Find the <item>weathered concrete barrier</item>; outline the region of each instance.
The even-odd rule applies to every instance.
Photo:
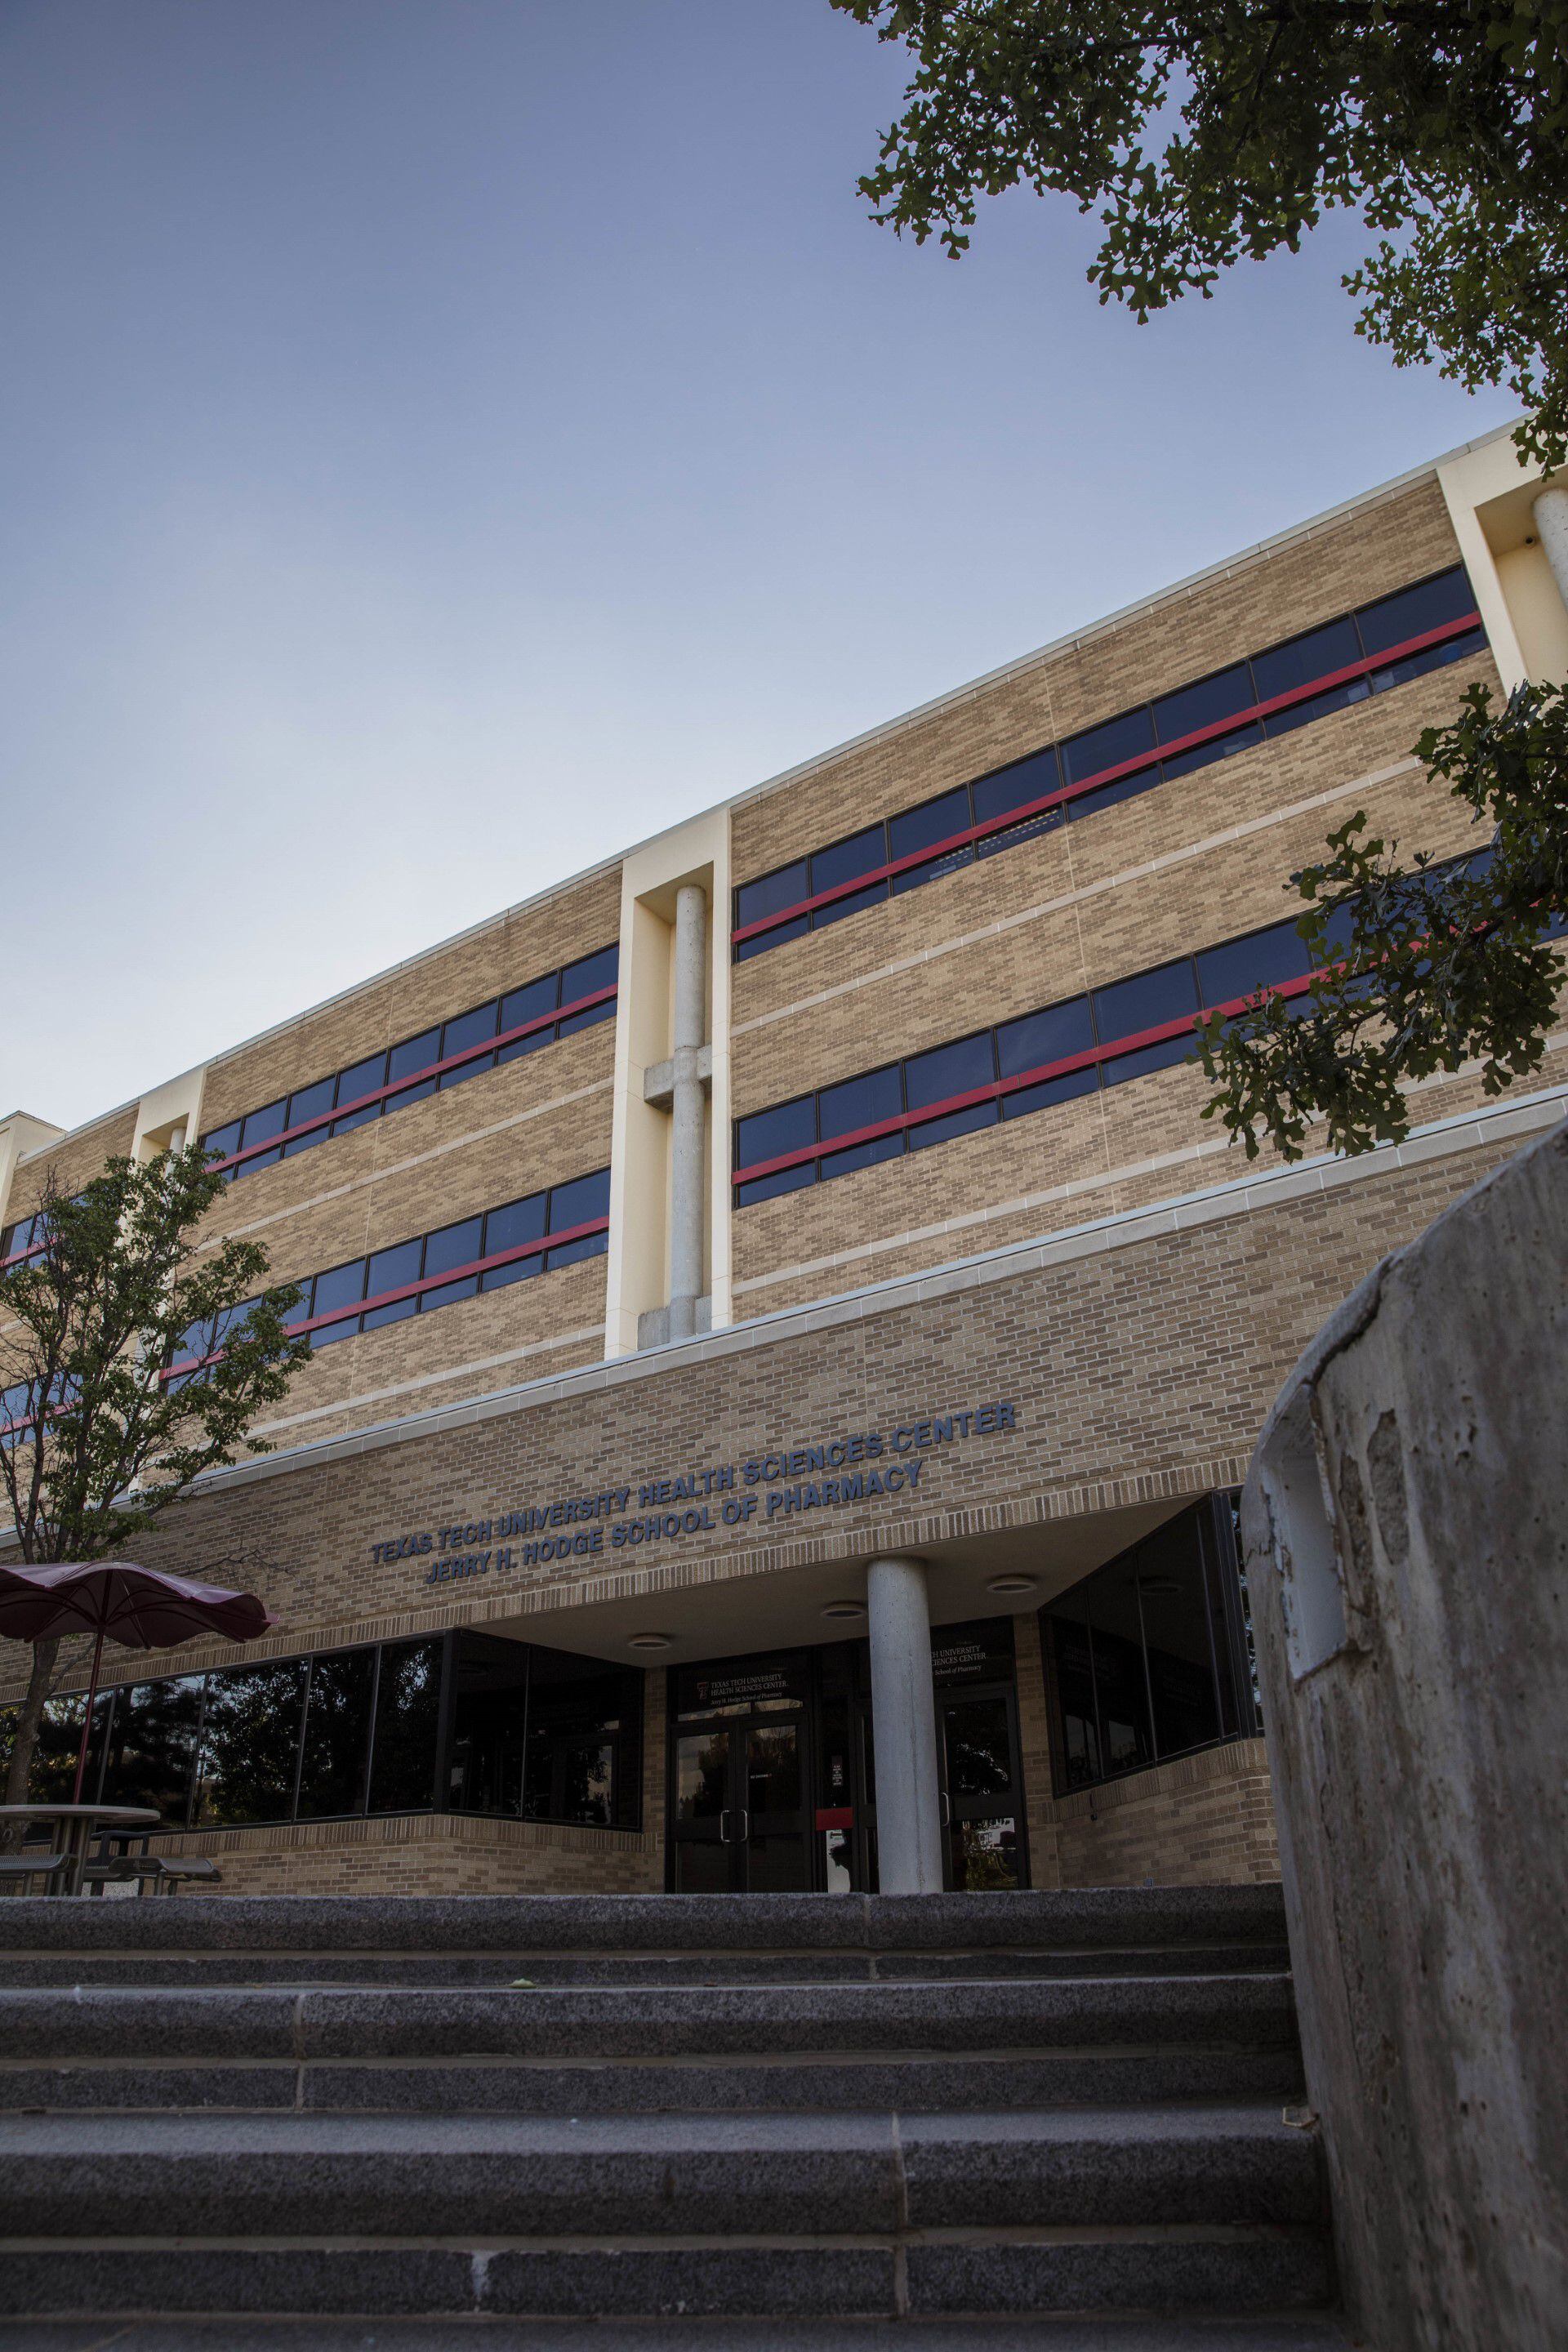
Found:
[[[1568,2336],[1568,1129],[1561,1127],[1499,1171],[1367,1278],[1307,1350],[1265,1425],[1244,1495],[1243,1524],[1310,2096],[1322,2116],[1347,2305],[1378,2352],[1561,2348]]]

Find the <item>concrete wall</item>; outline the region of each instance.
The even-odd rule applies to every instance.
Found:
[[[1352,2314],[1380,2352],[1548,2352],[1568,2329],[1568,2080],[1562,2030],[1568,2001],[1568,1128],[1559,1128],[1496,1171],[1364,1282],[1309,1349],[1266,1424],[1245,1494],[1244,1525],[1310,2092],[1324,2120],[1342,2276]]]

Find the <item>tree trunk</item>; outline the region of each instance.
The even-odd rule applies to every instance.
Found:
[[[36,1643],[28,1688],[20,1705],[15,1727],[6,1778],[5,1802],[17,1805],[27,1800],[30,1769],[44,1707],[50,1692],[60,1644],[58,1636]],[[0,1828],[0,1851],[16,1851],[21,1846],[23,1824],[10,1822]]]

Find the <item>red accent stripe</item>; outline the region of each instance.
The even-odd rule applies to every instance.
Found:
[[[916,1108],[736,1171],[731,1181],[735,1186],[899,1131],[908,1129],[988,1100],[999,1100],[1011,1094],[1096,1064],[1102,1064],[1194,1030],[1215,1012],[1228,1018],[1240,1012],[1258,992],[1104,1044]],[[1288,998],[1303,992],[1316,975],[1311,972],[1269,986],[1268,993]]]
[[[827,905],[990,835],[1011,829],[1036,815],[1226,734],[1415,653],[1464,634],[1480,624],[1480,613],[1476,613],[1423,633],[1373,656],[1368,656],[1262,702],[1246,708],[1147,753],[1135,756],[974,825],[732,930],[731,942],[736,945]]]
[[[217,1171],[237,1167],[264,1153],[276,1150],[294,1139],[316,1131],[387,1097],[399,1095],[424,1082],[494,1052],[521,1038],[618,995],[618,982],[484,1041],[311,1118],[209,1165]]]
[[[608,1231],[608,1217],[578,1224],[405,1285],[349,1303],[329,1312],[287,1327],[291,1336],[300,1336],[387,1305],[432,1291],[590,1235]],[[159,1376],[163,1382],[180,1372],[199,1369],[220,1359],[222,1349],[207,1357],[174,1360]]]

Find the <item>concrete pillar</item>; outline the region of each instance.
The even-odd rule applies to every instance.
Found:
[[[698,1065],[706,1024],[707,897],[700,886],[684,884],[677,892],[673,957],[673,1073],[671,1133],[668,1337],[673,1340],[695,1334],[697,1303],[704,1288],[704,1204],[708,1181],[704,1143],[704,1095]]]
[[[923,1563],[905,1557],[874,1559],[868,1573],[868,1604],[872,1692],[879,1889],[886,1894],[940,1893],[943,1884],[940,1789],[926,1571]]]
[[[1539,539],[1564,606],[1568,606],[1568,486],[1543,489],[1533,500],[1532,512]]]

